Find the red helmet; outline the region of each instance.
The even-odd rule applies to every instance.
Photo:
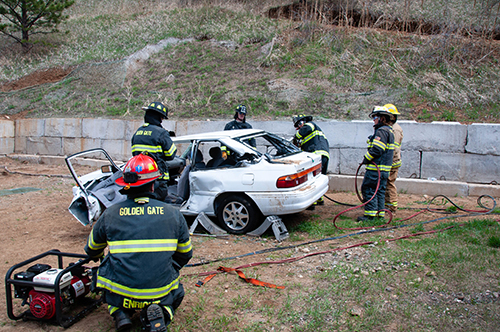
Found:
[[[143,154],[139,154],[131,158],[126,164],[123,172],[123,176],[115,180],[115,183],[120,186],[127,187],[138,187],[153,181],[159,177],[160,173],[157,165],[153,158],[149,156]]]

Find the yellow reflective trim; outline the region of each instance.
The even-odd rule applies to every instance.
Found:
[[[377,146],[383,149],[384,150],[388,149],[387,148],[387,145],[384,143],[378,140],[374,140],[373,143],[373,145]]]
[[[169,150],[164,153],[167,156],[173,156],[171,155],[175,154],[176,149],[177,150],[175,145],[173,142],[172,145]]]
[[[137,240],[115,241],[109,241],[109,247],[110,253],[115,254],[121,253],[142,252],[158,252],[175,251],[177,247],[177,240],[173,239],[154,239],[150,240]]]
[[[104,249],[107,245],[107,243],[98,243],[94,242],[93,235],[93,229],[92,229],[88,239],[88,247],[92,250],[99,250]]]
[[[177,246],[177,250],[175,251],[182,253],[186,253],[192,250],[192,246],[191,241],[189,238],[188,242],[184,243],[178,243]]]
[[[160,146],[155,146],[147,145],[137,144],[132,146],[132,152],[140,152],[145,151],[151,153],[161,153],[162,151],[162,147]]]
[[[152,299],[159,298],[163,297],[167,295],[173,290],[178,288],[179,284],[179,277],[174,280],[169,284],[165,286],[156,288],[147,288],[141,289],[128,287],[112,281],[101,276],[98,276],[97,287],[103,288],[120,295],[125,296],[136,299]]]
[[[329,158],[329,153],[327,151],[323,150],[317,150],[312,153],[314,153],[319,155],[324,156],[328,158]]]

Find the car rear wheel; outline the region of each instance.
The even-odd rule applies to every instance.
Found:
[[[246,198],[238,195],[236,195],[223,197],[218,206],[217,216],[220,224],[227,232],[234,234],[244,234],[255,229],[259,220],[260,214],[259,210],[254,204]]]

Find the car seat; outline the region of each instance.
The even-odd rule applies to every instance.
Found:
[[[202,153],[198,148],[195,157],[195,162],[194,164],[196,169],[202,169],[206,167],[205,163],[203,161],[203,155]]]
[[[218,167],[224,160],[222,157],[222,152],[220,148],[221,147],[212,147],[209,151],[209,153],[212,158],[213,159],[209,160],[206,166],[209,167]]]

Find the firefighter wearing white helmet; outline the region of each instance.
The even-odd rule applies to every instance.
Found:
[[[394,146],[394,135],[389,123],[392,116],[391,112],[385,106],[376,106],[369,116],[374,120],[374,134],[368,137],[368,147],[363,159],[363,164],[366,164],[366,170],[361,188],[364,202],[370,201],[364,207],[364,215],[357,218],[357,221],[373,220],[376,216],[384,217],[385,193],[387,181],[392,165]],[[379,180],[379,175],[377,166],[380,172],[380,183],[377,191],[377,184]]]
[[[154,181],[162,174],[152,157],[140,154],[131,158],[124,167],[123,175],[114,182],[123,188],[119,191],[127,196],[127,199],[107,208],[93,227],[84,250],[91,258],[98,259],[104,257],[98,270],[96,286],[104,292],[103,297],[109,312],[114,318],[117,331],[127,330],[132,326],[131,315],[137,309],[141,309],[141,319],[147,331],[166,331],[176,309],[181,303],[185,294],[180,279],[179,271],[192,257],[192,248],[187,223],[178,209],[164,202],[154,199]],[[104,258],[106,246],[110,248]]]
[[[386,107],[392,116],[390,120],[390,126],[392,127],[394,135],[394,150],[392,166],[387,182],[386,192],[385,197],[385,205],[392,213],[396,212],[398,206],[397,197],[397,188],[395,184],[398,174],[399,169],[402,163],[401,158],[401,146],[403,138],[403,131],[400,125],[396,122],[398,115],[400,115],[395,105],[391,104],[387,104],[383,106]]]

